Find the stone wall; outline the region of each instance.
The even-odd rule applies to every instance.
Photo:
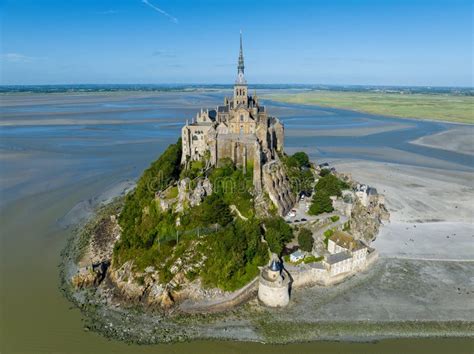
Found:
[[[265,164],[262,169],[262,180],[264,188],[272,201],[276,206],[280,215],[286,215],[294,205],[296,201],[296,196],[292,193],[289,180],[283,167],[282,163],[278,160],[274,160]]]
[[[265,305],[271,307],[283,307],[288,305],[289,301],[289,289],[290,277],[286,272],[282,272],[281,279],[278,281],[272,281],[265,279],[261,273],[259,280],[258,293],[258,299]]]

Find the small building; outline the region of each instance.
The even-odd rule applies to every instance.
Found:
[[[352,236],[345,232],[340,231],[336,231],[328,240],[328,252],[332,255],[343,253],[346,253],[352,257],[351,268],[352,270],[362,266],[365,264],[367,255],[367,246],[359,240],[355,240]]]
[[[323,261],[325,265],[331,276],[336,276],[336,275],[352,271],[353,267],[352,266],[352,255],[348,252],[343,251],[335,254],[331,254],[325,257],[324,261]]]
[[[347,233],[342,231],[337,231],[328,239],[328,252],[333,254],[346,251],[350,251],[357,245],[357,241],[353,237]]]
[[[290,261],[294,263],[299,261],[303,259],[304,259],[305,255],[299,250],[296,251],[290,254]]]
[[[258,299],[265,305],[271,307],[283,307],[288,305],[289,301],[289,296],[290,276],[283,268],[281,262],[274,256],[270,264],[261,270],[258,288]]]
[[[362,184],[357,184],[355,191],[356,196],[360,201],[363,206],[366,207],[373,201],[377,200],[378,196],[378,194],[376,188],[370,187],[368,185]]]

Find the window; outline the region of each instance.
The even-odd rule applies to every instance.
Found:
[[[244,117],[242,113],[240,116],[240,121],[243,122],[244,121]]]

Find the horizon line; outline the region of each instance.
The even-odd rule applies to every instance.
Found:
[[[332,87],[382,87],[405,88],[453,88],[474,89],[474,86],[456,85],[421,85],[399,84],[334,84],[312,83],[299,83],[295,82],[293,83],[258,83],[250,84],[247,86],[314,86],[325,87],[323,86]],[[163,82],[165,83],[59,83],[11,84],[4,84],[0,83],[0,87],[20,87],[28,86],[32,87],[37,86],[122,86],[126,85],[147,86],[183,86],[187,85],[200,86],[213,86],[211,85],[233,87],[233,83],[202,83],[196,82],[174,83],[169,83]]]

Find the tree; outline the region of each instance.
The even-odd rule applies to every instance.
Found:
[[[199,224],[197,226],[206,226],[210,225],[217,224],[224,226],[231,222],[233,219],[230,209],[228,205],[223,199],[222,195],[214,193],[205,198],[203,202],[196,208],[191,211],[191,215],[190,217],[194,220],[191,222]]]
[[[321,177],[324,177],[330,174],[332,172],[328,169],[326,168],[322,168],[324,169],[321,169],[320,174]]]
[[[320,178],[315,187],[316,191],[323,191],[329,196],[340,196],[342,195],[341,186],[341,181],[335,176],[331,174],[329,174],[325,176],[321,178]]]
[[[298,237],[298,241],[300,248],[304,251],[310,252],[312,250],[313,246],[314,239],[313,238],[312,233],[309,229],[303,228],[299,231]]]
[[[304,152],[295,152],[297,153],[293,154],[291,158],[295,160],[298,164],[298,167],[309,167],[309,159],[308,155]]]
[[[206,250],[207,251],[205,265],[201,270],[202,279],[205,285],[214,287],[216,286],[222,289],[231,291],[239,288],[243,286],[256,276],[259,272],[258,267],[266,263],[268,258],[268,253],[266,245],[261,242],[260,224],[255,220],[238,221],[226,228],[207,238],[208,244]]]
[[[292,240],[293,236],[293,231],[289,225],[280,217],[276,217],[272,218],[269,218],[264,221],[265,229],[266,227],[265,239],[267,242],[271,251],[277,254],[281,254],[285,244]]]
[[[332,205],[332,201],[327,193],[323,190],[317,190],[313,197],[311,206],[310,206],[309,210],[309,214],[312,215],[317,215],[326,212],[330,212],[334,210]]]

